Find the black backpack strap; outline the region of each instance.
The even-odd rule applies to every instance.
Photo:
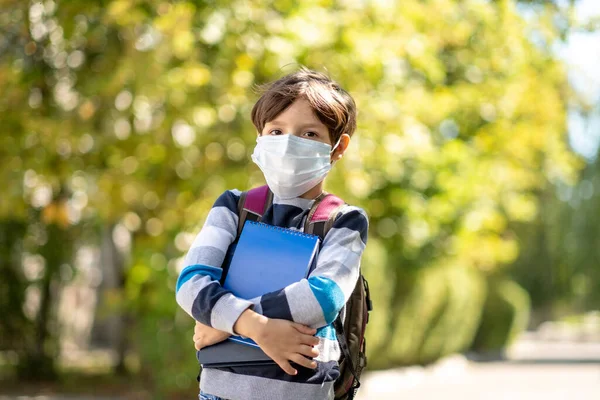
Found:
[[[340,210],[347,205],[342,200],[332,195],[327,194],[317,199],[306,219],[305,228],[306,233],[317,235],[323,240],[333,225]],[[354,381],[348,396],[348,400],[352,400],[355,396],[361,384],[352,359],[344,331],[343,322],[341,319],[341,313],[334,320],[333,325],[336,332],[336,337],[345,360],[350,371],[354,377]]]
[[[341,315],[338,315],[333,324],[336,334],[337,340],[339,344],[343,355],[352,374],[355,378],[349,395],[349,399],[351,400],[354,396],[361,385],[360,381],[353,362],[344,332],[343,323],[341,319]]]

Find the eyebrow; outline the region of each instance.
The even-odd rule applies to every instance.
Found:
[[[323,125],[319,125],[315,123],[310,123],[308,124],[302,125],[301,128],[321,128],[319,129],[327,128]],[[281,125],[285,125],[285,122],[276,120],[272,120],[272,121],[267,122],[267,124]]]

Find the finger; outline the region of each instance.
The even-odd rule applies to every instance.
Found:
[[[307,368],[314,369],[317,367],[317,363],[314,361],[309,359],[299,354],[295,353],[291,355],[290,360],[293,361],[299,365],[303,366]]]
[[[313,347],[305,345],[301,345],[298,349],[298,353],[306,356],[311,358],[318,357],[320,353],[319,350]]]
[[[316,334],[316,329],[297,323],[295,323],[292,325],[296,328],[295,329],[304,334],[308,335],[312,335]]]
[[[196,341],[194,342],[196,350],[198,350],[198,351],[202,349],[203,348],[202,343],[201,341]]]
[[[290,375],[295,375],[298,373],[297,372],[291,365],[288,361],[288,360],[283,359],[285,360],[276,361],[276,362],[284,371],[285,372]]]
[[[315,346],[319,344],[319,338],[309,335],[301,334],[297,337],[298,343],[310,346]]]

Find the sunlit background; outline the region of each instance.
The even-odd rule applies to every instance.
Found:
[[[370,217],[369,241],[362,265],[376,305],[367,331],[368,367],[359,399],[596,399],[600,398],[600,146],[600,2],[596,0],[546,1],[487,0],[191,1],[111,0],[0,0],[0,398],[196,398],[198,368],[192,341],[193,321],[176,305],[174,291],[183,258],[214,200],[227,188],[246,189],[264,182],[261,173],[250,161],[256,135],[249,112],[257,98],[254,87],[293,71],[302,65],[328,73],[353,95],[359,108],[358,129],[346,157],[331,172],[326,189],[367,210]]]

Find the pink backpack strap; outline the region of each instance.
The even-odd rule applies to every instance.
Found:
[[[274,196],[266,184],[265,186],[257,187],[241,194],[238,204],[238,214],[239,218],[238,227],[238,237],[240,235],[246,220],[259,221],[271,204]]]
[[[328,194],[320,200],[316,201],[308,215],[305,226],[305,231],[306,233],[318,235],[323,240],[327,233],[332,227],[336,217],[340,210],[346,203],[340,198],[332,194]]]
[[[260,187],[254,188],[248,191],[243,208],[244,209],[249,212],[251,212],[261,217],[266,210],[267,201],[270,193],[271,193],[267,185],[265,185]]]

